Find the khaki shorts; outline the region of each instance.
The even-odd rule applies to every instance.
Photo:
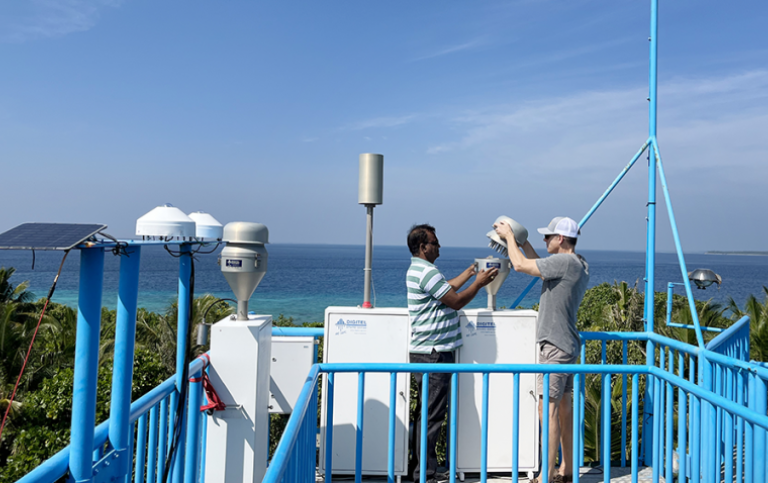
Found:
[[[538,358],[538,364],[574,364],[578,358],[566,353],[555,346],[545,341],[540,344]],[[573,389],[573,374],[559,374],[551,373],[549,377],[549,391],[550,403],[562,399],[566,393],[572,393]],[[537,390],[540,398],[543,398],[543,374],[537,374]]]

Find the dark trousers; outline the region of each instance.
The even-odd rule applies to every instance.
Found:
[[[426,479],[433,477],[438,467],[436,452],[436,447],[441,428],[446,415],[450,396],[450,386],[451,374],[429,374],[427,409],[426,464]],[[413,474],[413,481],[418,483],[420,474],[421,414],[422,388],[423,374],[419,373],[412,374],[417,384],[417,400],[414,420],[414,433],[415,439],[412,454],[415,467]],[[437,352],[433,350],[431,354],[410,353],[410,363],[454,363],[454,352]]]

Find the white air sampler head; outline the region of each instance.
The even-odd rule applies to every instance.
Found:
[[[212,240],[221,241],[223,236],[223,225],[211,215],[207,213],[198,211],[187,215],[196,223],[196,230],[195,237],[202,240]]]
[[[516,241],[519,246],[521,246],[527,241],[528,233],[527,229],[512,219],[506,216],[499,216],[494,223],[495,224],[503,221],[510,225]],[[507,245],[506,241],[500,238],[494,229],[490,231],[486,235],[490,240],[489,247],[495,250],[505,257],[508,256]]]
[[[267,269],[268,254],[264,245],[268,243],[269,232],[266,226],[260,223],[242,222],[230,222],[223,228],[223,241],[227,243],[220,256],[219,261],[223,275],[233,291],[238,302],[237,320],[248,320],[248,301],[266,273]]]
[[[485,286],[488,296],[488,310],[496,310],[496,296],[501,286],[504,282],[510,272],[510,261],[506,259],[489,257],[482,259],[476,259],[475,262],[477,272],[479,273],[485,270],[498,269],[498,273],[493,281]]]
[[[165,204],[155,208],[138,219],[136,225],[136,236],[151,237],[193,239],[196,233],[196,225],[194,221],[179,209],[170,204]]]

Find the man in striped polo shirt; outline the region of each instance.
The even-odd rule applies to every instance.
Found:
[[[462,292],[457,292],[476,272],[473,264],[457,277],[448,282],[433,263],[439,256],[440,245],[436,236],[434,227],[425,224],[412,227],[407,239],[408,247],[413,255],[406,279],[409,315],[411,326],[410,363],[453,363],[455,359],[453,351],[462,345],[458,311],[474,298],[480,289],[492,281],[498,273],[497,269],[487,270],[477,274],[474,282]],[[426,464],[426,480],[430,483],[445,479],[445,475],[437,474],[436,443],[446,414],[450,388],[450,374],[429,374]],[[413,446],[414,482],[418,482],[420,469],[419,463],[421,435],[421,404],[422,374],[417,372],[414,376],[417,384],[418,394],[414,422],[415,441]]]

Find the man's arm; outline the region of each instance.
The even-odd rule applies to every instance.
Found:
[[[523,249],[532,258],[527,258],[520,250],[510,226],[504,222],[498,222],[494,227],[498,235],[506,241],[508,246],[508,252],[513,269],[517,272],[524,273],[541,278],[541,274],[535,260],[538,256],[527,240]]]
[[[477,274],[475,281],[471,285],[461,292],[457,292],[453,287],[439,300],[446,305],[455,310],[459,310],[465,306],[476,296],[480,289],[492,281],[498,275],[498,269],[494,268],[495,269],[485,270]]]
[[[449,280],[448,283],[455,291],[458,291],[470,278],[476,274],[475,264],[473,263],[458,276],[453,279]]]
[[[536,259],[540,258],[540,257],[532,246],[528,240],[527,239],[525,243],[522,247],[523,250],[527,258],[532,259]]]

